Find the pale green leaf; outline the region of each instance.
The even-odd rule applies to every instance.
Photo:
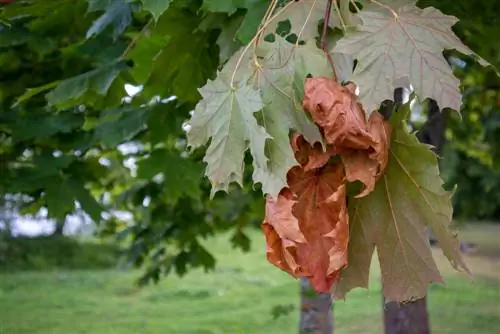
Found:
[[[435,99],[441,109],[450,108],[459,111],[461,104],[461,95],[459,89],[460,81],[454,76],[450,67],[442,53],[444,49],[455,49],[465,54],[474,55],[472,51],[461,42],[450,28],[458,21],[455,17],[446,15],[432,7],[421,9],[413,5],[397,7],[397,18],[389,10],[364,10],[359,14],[363,22],[357,31],[348,30],[341,40],[334,47],[334,52],[349,54],[358,59],[358,64],[354,72],[353,81],[360,87],[360,100],[368,114],[377,109],[382,101],[393,98],[393,91],[397,86],[396,81],[407,77],[415,90],[416,94],[422,98],[430,98]],[[481,65],[487,65],[486,61],[480,60]]]
[[[296,1],[290,1],[286,6],[268,26],[265,30],[265,35],[275,32],[279,22],[289,20],[291,25],[291,34],[296,34],[300,40],[309,40],[318,36],[319,36],[318,27],[319,21],[323,19],[326,11],[327,1],[315,0],[300,0]],[[332,5],[332,10],[330,15],[329,26],[333,28],[340,26],[340,21],[337,12]]]
[[[153,16],[155,20],[159,20],[157,19],[169,8],[171,1],[172,0],[141,0],[143,4],[143,9],[150,12]]]
[[[132,11],[130,5],[123,0],[111,0],[105,11],[98,19],[94,21],[91,27],[87,30],[86,38],[89,38],[95,35],[98,35],[108,27],[111,26],[113,30],[113,38],[116,39],[122,34],[132,21]]]
[[[428,227],[432,228],[444,253],[455,268],[469,271],[460,254],[458,240],[449,228],[452,218],[451,192],[444,191],[439,173],[437,157],[427,145],[419,143],[416,137],[408,132],[403,122],[406,113],[400,110],[390,119],[394,130],[390,151],[389,163],[383,176],[378,182],[374,191],[366,197],[349,201],[351,218],[350,223],[349,266],[341,273],[341,279],[334,292],[337,298],[342,298],[347,291],[355,287],[367,287],[369,265],[373,250],[372,244],[376,245],[381,268],[384,295],[387,300],[406,301],[426,296],[428,284],[442,282],[442,278],[433,259],[429,242]]]
[[[302,134],[310,143],[321,142],[322,138],[318,128],[308,117],[301,106],[302,97],[297,94],[296,86],[301,84],[303,96],[303,83],[307,75],[331,75],[331,70],[323,52],[312,43],[296,47],[281,37],[277,36],[275,42],[262,42],[261,49],[264,54],[261,73],[259,74],[257,83],[261,90],[264,106],[261,116],[262,123],[271,138],[266,144],[266,156],[270,159],[265,168],[254,168],[253,180],[261,183],[263,192],[276,197],[282,188],[287,185],[286,177],[288,170],[297,163],[290,145],[289,134],[292,129]]]
[[[228,191],[229,183],[236,182],[242,186],[244,162],[244,153],[249,147],[256,166],[263,167],[268,163],[264,151],[265,141],[269,137],[264,128],[258,125],[254,113],[262,109],[262,101],[258,91],[247,85],[241,85],[233,89],[230,83],[230,78],[220,72],[218,76],[214,81],[210,81],[199,90],[203,98],[198,104],[189,123],[191,127],[187,135],[189,146],[196,148],[202,146],[211,138],[211,142],[205,154],[204,160],[207,164],[206,174],[212,184],[212,196],[219,190]]]

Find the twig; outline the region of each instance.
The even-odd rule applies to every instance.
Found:
[[[368,0],[372,3],[391,12],[395,19],[399,19],[399,15],[390,7],[389,6],[379,2],[375,0]]]
[[[282,12],[288,8],[290,4],[293,4],[293,2],[289,2],[283,7],[275,14],[267,20],[266,21],[259,29],[256,34],[248,44],[246,45],[237,61],[231,77],[230,84],[232,89],[234,89],[234,81],[236,74],[237,70],[238,70],[242,60],[243,60],[244,56],[251,46],[256,42],[260,35],[275,18],[279,16]]]
[[[333,0],[328,0],[327,6],[324,17],[323,27],[321,39],[321,46],[323,50],[326,54],[328,62],[332,69],[334,81],[338,81],[332,57],[328,49],[327,42],[327,38],[326,40],[327,35],[328,27]]]
[[[140,38],[146,33],[146,31],[152,23],[154,19],[150,19],[138,34],[138,35],[134,37],[134,38],[129,44],[122,54],[119,58],[119,60],[123,60],[137,43]]]
[[[355,0],[350,0],[350,2],[354,7],[355,8],[357,13],[359,13],[361,10],[356,3]]]

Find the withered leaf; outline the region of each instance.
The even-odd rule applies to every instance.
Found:
[[[310,114],[315,123],[322,128],[326,142],[337,147],[356,149],[368,149],[376,144],[369,132],[367,131],[365,115],[361,105],[357,102],[353,86],[342,86],[331,78],[325,77],[314,77],[306,79],[304,89],[305,94],[303,104],[304,109]]]
[[[382,115],[378,112],[373,112],[370,117],[368,125],[368,131],[372,137],[375,144],[367,150],[354,150],[352,149],[344,150],[340,153],[342,161],[344,165],[346,174],[346,180],[350,182],[359,181],[365,185],[365,189],[355,197],[359,198],[367,195],[373,191],[376,182],[380,177],[387,166],[390,140],[391,140],[392,128],[384,119]]]
[[[308,171],[317,168],[323,167],[330,159],[330,158],[336,154],[336,150],[330,145],[327,146],[326,151],[324,151],[320,143],[315,143],[313,147],[307,142],[303,136],[297,133],[292,133],[291,146],[295,154],[295,157],[305,171]]]
[[[333,284],[338,278],[340,270],[347,265],[348,221],[343,166],[339,162],[308,170],[298,166],[291,169],[288,174],[288,180],[289,188],[284,188],[276,200],[271,197],[266,198],[266,216],[262,227],[266,236],[268,260],[279,268],[287,272],[294,277],[307,277],[317,292],[329,292]],[[306,143],[300,143],[298,147],[299,153],[309,146],[310,152],[316,152]],[[299,136],[295,136],[296,143],[302,140]],[[317,153],[325,152],[319,147]]]
[[[343,181],[344,173],[342,164],[339,162],[305,172],[300,168],[294,168],[289,172],[288,181],[290,188],[296,196],[296,202],[292,209],[292,213],[298,219],[300,228],[309,246],[299,253],[299,257],[304,265],[311,284],[318,292],[326,292],[330,291],[332,284],[338,277],[339,271],[347,265],[348,227],[348,219],[346,201],[346,188]]]

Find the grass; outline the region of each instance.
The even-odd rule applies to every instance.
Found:
[[[151,333],[184,334],[276,334],[295,333],[298,321],[297,307],[289,314],[273,319],[271,309],[277,305],[298,305],[298,283],[266,262],[262,237],[256,231],[253,235],[253,251],[247,254],[231,250],[226,239],[221,237],[210,241],[210,247],[217,254],[218,266],[214,273],[206,274],[200,271],[192,272],[182,279],[171,277],[162,281],[157,285],[139,289],[132,286],[132,280],[137,277],[138,272],[120,272],[115,270],[22,272],[0,274],[0,334],[75,334],[84,333],[107,334],[147,334]],[[465,257],[476,275],[472,281],[453,271],[438,249],[434,252],[445,276],[447,287],[433,286],[430,291],[429,302],[433,332],[439,334],[481,334],[500,333],[500,246],[497,241],[500,234],[500,226],[478,226],[464,230],[461,238],[479,244],[478,252]],[[369,290],[357,290],[350,294],[346,302],[337,302],[335,306],[336,334],[359,333],[382,333],[382,311],[378,270],[372,272],[372,282]]]

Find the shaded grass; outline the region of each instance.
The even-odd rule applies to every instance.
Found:
[[[177,333],[196,334],[275,334],[295,333],[298,323],[298,311],[297,307],[289,314],[273,319],[271,309],[277,305],[298,305],[298,282],[271,266],[265,261],[263,239],[258,232],[252,232],[253,247],[251,253],[243,254],[230,248],[227,238],[221,237],[209,241],[209,246],[214,252],[218,260],[217,269],[209,275],[197,270],[190,273],[182,279],[171,277],[162,281],[157,285],[139,289],[132,286],[132,280],[138,276],[138,272],[121,272],[112,270],[29,272],[6,274],[0,275],[0,333],[11,334],[37,333],[44,334],[74,333],[121,334]],[[500,333],[500,270],[493,266],[493,258],[477,255],[467,256],[468,264],[479,274],[472,280],[454,271],[437,249],[436,257],[445,276],[447,286],[433,286],[430,291],[429,305],[434,333],[443,334],[475,333],[479,334]],[[335,303],[336,333],[382,333],[382,310],[378,270],[373,270],[370,290],[357,290],[348,295],[347,301]],[[477,234],[477,243],[481,243],[481,233]],[[490,238],[489,233],[484,232],[484,238]]]
[[[14,238],[0,235],[0,272],[9,272],[21,270],[34,270],[39,271],[59,269],[107,269],[116,267],[120,250],[115,245],[107,243],[102,243],[95,240],[88,240],[82,241],[78,239],[63,236],[14,237]]]

